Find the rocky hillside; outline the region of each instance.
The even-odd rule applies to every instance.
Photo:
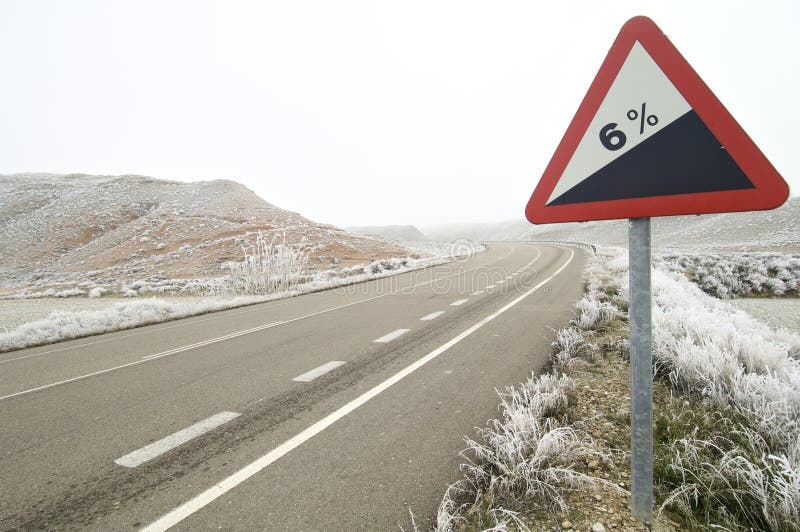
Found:
[[[104,283],[143,280],[202,278],[218,276],[224,263],[243,259],[243,247],[251,246],[260,231],[269,239],[303,246],[309,255],[311,269],[327,268],[333,265],[347,265],[409,254],[408,249],[380,238],[351,234],[333,226],[313,222],[297,214],[270,205],[240,184],[224,180],[190,183],[167,181],[140,176],[114,176],[18,174],[0,176],[0,276],[5,290],[35,283],[40,286],[62,283],[72,285],[79,279]]]
[[[652,238],[654,249],[659,250],[708,252],[719,251],[769,251],[800,252],[800,198],[792,197],[781,207],[772,211],[764,211],[655,218],[652,223]],[[424,233],[434,239],[443,241],[466,238],[483,241],[502,240],[559,240],[582,241],[600,245],[627,245],[627,222],[623,220],[557,224],[534,225],[524,220],[512,220],[504,222],[483,224],[456,224],[423,228]]]

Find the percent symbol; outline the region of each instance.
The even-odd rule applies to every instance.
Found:
[[[622,130],[616,129],[619,124],[612,122],[602,127],[599,133],[599,139],[602,145],[607,149],[611,151],[616,151],[622,148],[627,142],[627,138],[625,134]],[[645,125],[656,126],[659,122],[658,117],[654,114],[646,115],[646,102],[641,103],[641,112],[634,109],[627,110],[627,118],[632,121],[640,119],[640,135],[644,134]]]
[[[628,110],[627,115],[628,119],[633,121],[640,117],[641,117],[640,130],[640,135],[643,134],[645,126],[645,122],[651,126],[654,126],[658,124],[658,118],[656,115],[652,114],[648,116],[646,114],[646,104],[644,101],[641,106],[641,113],[639,113],[634,109]]]

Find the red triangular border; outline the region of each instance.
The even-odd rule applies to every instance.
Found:
[[[669,40],[650,18],[638,15],[624,24],[546,169],[526,207],[526,218],[534,224],[613,219],[715,213],[773,209],[784,203],[789,195],[788,186],[777,171]],[[637,40],[642,45],[754,185],[755,189],[685,194],[564,205],[546,206],[549,197],[578,146],[633,46]]]

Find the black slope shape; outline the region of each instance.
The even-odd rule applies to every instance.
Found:
[[[639,144],[548,204],[558,205],[682,194],[712,192],[755,188],[750,181],[695,112],[692,110]]]

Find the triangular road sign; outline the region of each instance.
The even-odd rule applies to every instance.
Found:
[[[532,223],[545,223],[773,209],[784,203],[788,196],[788,186],[762,153],[653,21],[641,16],[630,19],[622,28],[527,205],[526,216]]]

